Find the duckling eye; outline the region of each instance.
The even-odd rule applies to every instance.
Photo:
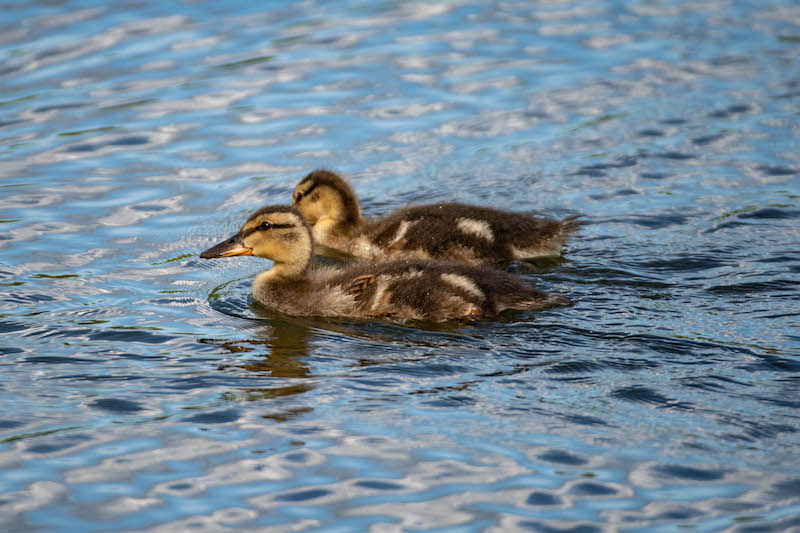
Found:
[[[264,221],[258,227],[259,230],[269,230],[271,227],[272,226],[270,222]]]
[[[295,202],[299,202],[303,197],[303,193],[302,192],[298,192],[295,197]]]

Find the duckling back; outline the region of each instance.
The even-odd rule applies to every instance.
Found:
[[[510,260],[559,255],[562,247],[581,225],[576,216],[558,220],[532,216],[527,214],[456,203],[444,203],[411,207],[401,210],[382,219],[363,220],[355,193],[345,180],[335,173],[327,170],[317,170],[310,173],[296,186],[293,196],[294,204],[313,227],[313,235],[318,253],[328,254],[333,251],[361,258],[404,259],[417,258],[449,260],[471,264],[492,264]]]
[[[265,206],[251,215],[236,234],[203,252],[201,257],[210,259],[243,255],[252,255],[273,260],[272,268],[260,274],[253,283],[253,296],[267,306],[291,315],[345,317],[388,317],[437,321],[491,317],[506,309],[540,309],[569,302],[562,296],[548,294],[528,286],[515,276],[486,267],[427,260],[372,261],[356,264],[338,270],[329,268],[311,269],[312,231],[298,210],[291,206]]]
[[[384,317],[438,321],[476,319],[495,316],[506,309],[520,309],[537,310],[570,303],[565,297],[546,293],[528,286],[519,277],[489,268],[435,261],[415,260],[358,263],[338,270],[326,268],[311,272],[307,284],[291,283],[254,284],[254,296],[264,304],[290,314],[353,317]]]
[[[367,225],[365,233],[376,254],[381,253],[386,257],[409,257],[442,259],[472,264],[491,264],[510,260],[559,255],[564,244],[580,227],[580,222],[575,216],[560,220],[532,216],[526,214],[455,203],[445,203],[410,207]]]

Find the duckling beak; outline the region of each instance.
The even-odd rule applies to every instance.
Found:
[[[241,231],[229,239],[222,242],[206,250],[200,254],[200,257],[208,259],[234,256],[239,255],[253,255],[253,250],[244,245]]]

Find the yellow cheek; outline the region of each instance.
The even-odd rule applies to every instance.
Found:
[[[322,211],[317,203],[304,202],[297,206],[299,210],[308,223],[313,225],[320,219],[322,215]]]
[[[276,248],[273,243],[269,243],[261,247],[260,254],[265,257],[272,259],[276,258],[275,257]]]
[[[254,253],[258,252],[263,248],[263,244],[260,239],[257,239],[253,234],[243,240],[243,244],[247,247],[253,249]]]
[[[312,214],[309,209],[305,206],[301,205],[296,205],[301,214],[309,223],[313,224],[315,221]]]

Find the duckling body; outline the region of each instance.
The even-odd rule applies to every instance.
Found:
[[[286,206],[268,206],[254,213],[235,236],[202,253],[202,258],[214,258],[235,255],[254,255],[271,259],[275,262],[273,268],[260,274],[253,283],[253,297],[264,305],[290,315],[342,317],[384,317],[438,321],[476,319],[495,316],[505,309],[536,310],[569,303],[566,297],[546,293],[530,287],[516,276],[484,267],[426,260],[367,261],[339,269],[329,268],[310,269],[313,244],[310,228],[296,209]]]
[[[313,227],[313,236],[321,254],[334,251],[362,258],[385,259],[396,258],[439,259],[477,265],[497,263],[517,259],[526,259],[559,255],[564,244],[579,228],[581,223],[575,216],[559,220],[532,216],[527,214],[456,203],[443,203],[408,207],[381,219],[362,219],[357,197],[348,183],[335,173],[324,170],[316,170],[307,175],[296,187],[293,196],[293,203]]]

